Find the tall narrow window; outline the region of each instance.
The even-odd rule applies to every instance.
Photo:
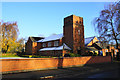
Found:
[[[54,46],[58,46],[58,41],[55,41],[54,44]]]
[[[49,47],[53,44],[51,42],[48,42],[48,47]]]
[[[78,30],[78,35],[80,35],[80,30]]]
[[[44,43],[43,42],[42,47],[46,47],[46,44]]]

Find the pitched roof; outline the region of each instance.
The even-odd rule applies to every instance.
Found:
[[[102,48],[100,43],[93,43],[91,47],[94,47],[99,50],[102,50],[103,46]]]
[[[52,47],[48,48],[43,48],[38,51],[43,51],[54,50],[57,48],[55,47]]]
[[[64,49],[67,50],[72,50],[64,43],[62,46],[56,47],[44,48],[43,48],[38,51],[42,51],[55,50],[63,50],[63,45],[64,47]]]
[[[29,37],[33,42],[43,39],[45,37]]]
[[[57,34],[46,37],[43,39],[36,41],[39,42],[45,42],[55,40],[57,40],[63,37],[63,33],[59,34]],[[96,36],[92,37],[85,38],[85,46],[87,46],[95,37]]]
[[[88,51],[97,51],[99,50],[94,47],[86,47],[85,49]]]
[[[64,49],[71,50],[71,48],[69,48],[64,42],[63,45],[59,47],[56,48],[56,50],[62,50],[64,46]]]
[[[87,46],[95,37],[96,36],[92,37],[85,38],[85,46]]]
[[[63,37],[63,34],[56,34],[54,35],[53,35],[46,37],[45,38],[38,41],[36,42],[45,42],[55,40],[59,39]]]

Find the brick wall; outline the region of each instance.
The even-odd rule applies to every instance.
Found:
[[[78,16],[72,15],[70,16],[69,16],[65,18],[64,19],[63,34],[64,32],[64,42],[71,48],[73,53],[78,53],[79,54],[83,53],[83,55],[85,51],[84,50],[84,46],[85,48],[84,43],[84,31],[83,18]]]
[[[80,55],[84,54],[85,50],[84,52],[85,45],[84,40],[84,31],[83,18],[78,16],[73,15],[73,52],[76,53],[80,54]],[[79,49],[79,53],[78,51]]]
[[[51,50],[53,51],[50,50],[48,51],[39,51],[38,55],[39,54],[41,56],[52,56],[57,57],[62,56],[62,50],[56,50],[58,51]]]
[[[63,28],[64,40],[63,42],[67,44],[65,45],[68,45],[73,51],[73,16],[71,16],[73,15],[69,16],[65,18],[64,19],[64,24]]]
[[[29,38],[25,46],[25,52],[29,54],[32,53],[32,42],[30,38]]]
[[[60,66],[65,67],[76,66],[86,64],[101,63],[107,62],[111,62],[111,57],[109,56],[104,57],[102,56],[93,56],[95,57],[90,56],[88,57],[74,57],[58,58],[33,58],[17,59],[0,59],[0,60],[2,63],[2,71],[0,71],[4,73],[8,72],[8,73],[12,71],[12,72],[19,71],[34,70],[46,69],[55,68],[62,67]]]
[[[37,42],[33,42],[32,45],[33,43],[32,48],[32,53],[35,54],[37,53]]]

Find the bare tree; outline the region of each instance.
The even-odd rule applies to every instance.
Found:
[[[100,12],[100,16],[96,18],[95,17],[94,24],[95,28],[98,32],[100,35],[100,37],[103,37],[109,42],[114,40],[116,44],[116,48],[118,49],[118,43],[120,39],[120,29],[119,31],[120,25],[120,2],[116,2],[116,3],[109,4],[105,9]]]

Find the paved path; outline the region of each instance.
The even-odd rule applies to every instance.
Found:
[[[2,80],[6,79],[12,80],[13,79],[20,79],[24,80],[29,79],[27,80],[31,79],[38,80],[43,79],[41,80],[45,79],[49,79],[48,78],[56,80],[60,80],[61,78],[63,79],[70,78],[68,79],[77,78],[87,78],[94,77],[94,75],[98,73],[102,73],[108,71],[108,72],[112,70],[117,70],[115,71],[118,76],[120,76],[119,73],[120,67],[119,69],[120,63],[120,62],[115,62],[113,63],[106,63],[100,64],[86,65],[82,67],[73,67],[60,69],[44,70],[38,71],[26,72],[11,74],[6,74],[2,75],[2,79],[3,78]],[[117,76],[116,77],[117,79]]]

